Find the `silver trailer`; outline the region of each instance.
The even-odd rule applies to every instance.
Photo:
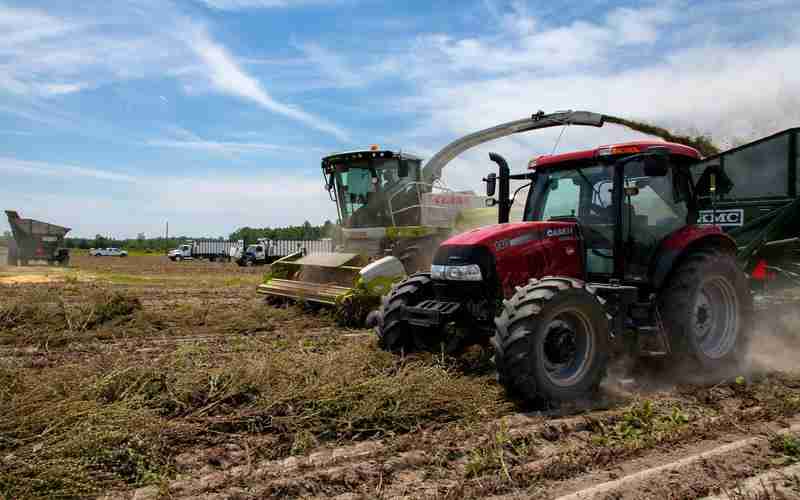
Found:
[[[231,261],[231,255],[235,253],[237,248],[243,247],[243,241],[209,240],[197,240],[182,244],[177,248],[169,252],[168,257],[174,261],[205,259],[212,261],[223,260]]]

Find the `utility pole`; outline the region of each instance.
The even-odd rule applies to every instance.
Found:
[[[165,248],[165,254],[168,254],[169,244],[168,239],[169,241],[169,223],[170,222],[166,221],[166,225]]]

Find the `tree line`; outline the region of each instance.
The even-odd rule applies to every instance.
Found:
[[[264,238],[274,240],[314,240],[333,237],[335,225],[327,219],[324,224],[320,226],[313,226],[308,220],[302,226],[292,226],[272,228],[268,227],[262,228],[256,228],[244,227],[237,230],[230,234],[229,239],[234,241],[243,240],[248,243],[253,242],[260,238]]]

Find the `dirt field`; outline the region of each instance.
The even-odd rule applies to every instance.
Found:
[[[489,353],[477,350],[460,359],[437,356],[392,356],[378,350],[369,331],[340,329],[325,312],[267,305],[253,293],[265,270],[218,263],[172,263],[162,257],[99,258],[75,257],[71,269],[0,267],[0,498],[65,497],[130,498],[443,498],[616,498],[800,498],[800,374],[796,360],[800,345],[792,336],[797,307],[789,301],[778,312],[763,313],[750,368],[723,381],[678,380],[655,362],[641,364],[632,375],[616,365],[593,408],[562,408],[558,413],[522,406],[509,398],[495,382]]]

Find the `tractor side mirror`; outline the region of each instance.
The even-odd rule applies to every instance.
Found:
[[[398,170],[398,175],[400,178],[404,178],[408,177],[409,171],[409,166],[407,161],[402,159],[399,163]]]
[[[643,156],[644,172],[645,176],[650,177],[663,177],[667,175],[669,165],[668,161],[670,152],[668,148],[661,146],[653,146],[647,149],[647,153]]]
[[[326,187],[327,191],[331,191],[334,187],[334,175],[332,172],[330,175],[326,177]]]
[[[487,177],[483,179],[486,184],[486,195],[490,197],[494,196],[496,191],[497,179],[497,175],[494,173],[489,173]]]

